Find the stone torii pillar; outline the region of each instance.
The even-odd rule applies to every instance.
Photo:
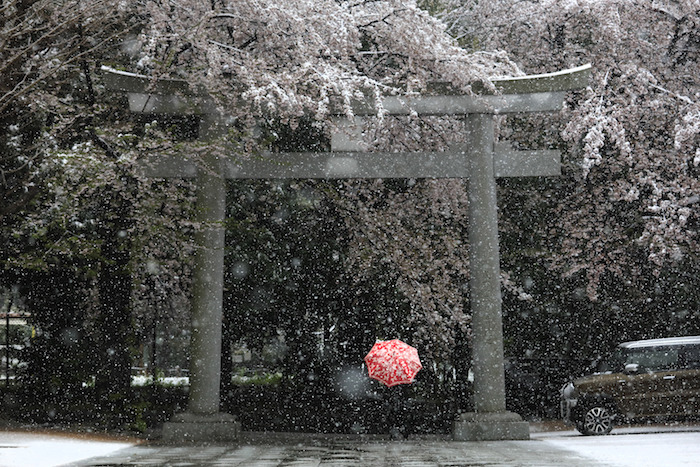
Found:
[[[453,435],[456,440],[528,439],[529,426],[517,414],[506,412],[496,188],[495,177],[555,176],[560,174],[560,154],[556,151],[518,151],[494,145],[494,115],[533,112],[555,112],[561,110],[567,91],[586,87],[590,73],[590,64],[580,67],[553,73],[495,80],[499,95],[446,95],[408,98],[388,97],[381,103],[389,115],[463,115],[468,122],[465,143],[444,152],[394,153],[366,153],[352,133],[353,122],[339,122],[348,129],[332,136],[331,153],[274,153],[264,160],[235,161],[208,156],[204,169],[188,159],[154,158],[144,169],[149,177],[197,177],[197,210],[204,228],[197,236],[198,249],[194,282],[191,386],[188,409],[163,427],[166,441],[237,440],[240,428],[234,417],[219,412],[221,337],[225,195],[224,179],[325,178],[467,178],[470,205],[469,224],[472,326],[473,334],[474,412],[459,415],[454,424]],[[105,84],[108,89],[127,93],[131,112],[155,114],[199,114],[204,137],[216,134],[220,119],[207,97],[192,92],[186,82],[173,80],[151,83],[150,78],[103,67]],[[372,114],[371,106],[360,104],[353,110],[358,117]]]

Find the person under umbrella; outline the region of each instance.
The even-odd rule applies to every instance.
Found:
[[[412,384],[418,372],[423,368],[416,349],[398,339],[386,341],[377,341],[364,359],[368,369],[369,377],[378,381],[390,388],[389,397],[389,410],[388,419],[393,425],[391,432],[393,438],[403,437],[402,431],[406,432],[405,411],[402,405],[404,395],[400,385]]]

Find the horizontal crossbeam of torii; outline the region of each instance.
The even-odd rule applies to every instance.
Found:
[[[197,178],[197,210],[202,228],[197,235],[198,250],[194,275],[189,408],[164,429],[164,438],[196,440],[237,439],[238,426],[229,415],[219,413],[219,401],[224,248],[225,178],[468,178],[471,304],[473,336],[474,412],[459,415],[454,424],[453,438],[460,440],[524,439],[529,437],[528,425],[516,414],[506,412],[496,188],[496,177],[519,176],[552,176],[560,174],[560,154],[556,151],[516,151],[494,144],[494,115],[533,112],[555,112],[561,110],[567,91],[584,88],[588,83],[591,67],[585,66],[552,73],[494,80],[499,94],[386,97],[381,104],[389,115],[462,115],[467,121],[466,142],[442,152],[371,153],[362,151],[362,146],[352,134],[357,122],[340,119],[338,126],[342,130],[332,136],[330,153],[269,153],[254,160],[236,160],[206,156],[199,160],[155,158],[143,165],[148,176]],[[127,93],[131,112],[157,114],[195,114],[201,116],[200,138],[215,138],[221,117],[206,95],[192,91],[186,81],[166,80],[154,82],[148,77],[103,67],[105,85],[108,89]],[[358,102],[353,111],[358,118],[373,114],[372,102]]]

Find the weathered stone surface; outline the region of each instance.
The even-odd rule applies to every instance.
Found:
[[[530,439],[529,430],[529,424],[523,420],[519,415],[511,412],[479,413],[471,413],[460,414],[454,424],[453,431],[453,439],[457,441],[482,441],[505,440],[525,440]]]
[[[199,415],[186,412],[174,415],[172,420],[164,424],[161,438],[162,442],[170,444],[195,443],[230,442],[239,440],[241,427],[235,416],[224,413],[218,413],[210,415]]]

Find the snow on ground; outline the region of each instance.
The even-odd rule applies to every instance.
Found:
[[[115,451],[134,445],[134,442],[101,440],[91,438],[72,436],[64,434],[40,433],[14,432],[0,432],[0,467],[53,467],[97,456],[103,456]]]
[[[584,436],[574,431],[532,433],[532,439],[538,439],[558,448],[565,449],[599,462],[618,467],[668,467],[700,466],[700,426],[684,425],[671,426],[627,427],[616,428],[609,436]]]

